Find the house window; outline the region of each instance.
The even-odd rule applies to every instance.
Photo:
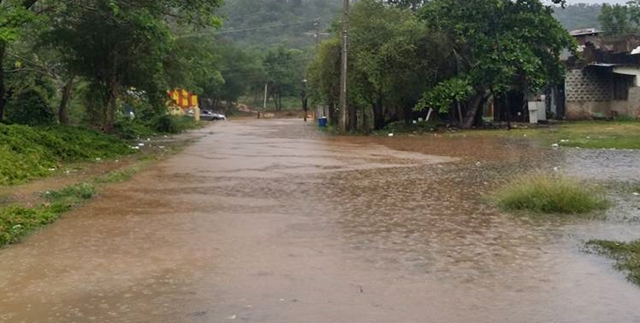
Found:
[[[628,94],[630,87],[633,85],[634,77],[635,76],[621,75],[614,74],[613,81],[613,90],[614,100],[622,101],[623,100],[628,100]]]

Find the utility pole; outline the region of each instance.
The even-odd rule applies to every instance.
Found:
[[[263,108],[265,111],[267,107],[268,91],[268,83],[265,83],[264,92]]]
[[[341,73],[340,96],[340,112],[339,129],[341,133],[346,133],[347,127],[347,84],[348,62],[348,50],[349,8],[349,0],[343,0],[343,21],[342,26],[343,30],[342,45]]]

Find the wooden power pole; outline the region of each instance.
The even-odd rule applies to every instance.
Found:
[[[348,62],[348,40],[349,18],[349,9],[350,5],[349,0],[343,0],[343,16],[342,29],[342,57],[341,62],[340,107],[339,129],[341,133],[346,133],[347,127],[347,84]]]

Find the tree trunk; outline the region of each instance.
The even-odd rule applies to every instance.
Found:
[[[114,132],[115,124],[115,114],[117,107],[117,101],[119,93],[119,84],[116,80],[111,80],[109,87],[109,91],[108,104],[107,104],[105,117],[103,125],[103,130],[108,133]]]
[[[410,105],[405,105],[403,108],[404,120],[406,125],[411,125],[413,120],[413,110]]]
[[[331,101],[328,106],[328,117],[330,124],[334,124],[333,125],[337,124],[337,118],[335,102]]]
[[[477,115],[479,110],[483,107],[485,102],[487,98],[486,93],[479,93],[474,96],[469,103],[467,107],[467,110],[465,115],[463,124],[461,125],[463,129],[468,129],[477,124]]]
[[[348,127],[350,131],[357,131],[358,121],[358,115],[357,110],[353,105],[349,105],[349,106]]]
[[[373,106],[374,130],[379,130],[383,128],[384,128],[385,124],[383,106],[382,98],[383,97],[379,96]]]
[[[6,98],[6,90],[4,80],[4,72],[3,65],[5,56],[6,44],[6,43],[0,41],[0,122],[4,121],[4,115],[5,105],[7,101]]]
[[[280,111],[282,110],[282,96],[280,93],[278,96],[278,106],[277,110]]]
[[[364,133],[368,133],[369,131],[368,121],[367,116],[367,109],[363,108],[362,111],[362,129]]]
[[[59,107],[58,111],[58,115],[60,124],[65,125],[69,125],[68,110],[68,104],[70,100],[73,87],[73,84],[75,77],[71,75],[62,90],[62,96]]]

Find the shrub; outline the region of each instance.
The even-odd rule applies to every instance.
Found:
[[[153,128],[157,131],[163,133],[175,134],[180,133],[186,130],[195,128],[200,125],[194,122],[193,118],[186,116],[179,116],[163,115],[156,118],[153,123]]]
[[[141,137],[146,137],[154,135],[151,127],[141,122],[136,120],[137,119],[132,120],[128,118],[122,118],[115,123],[115,134],[119,137],[123,139],[130,140],[137,139]]]
[[[10,104],[7,106],[6,117],[9,122],[26,125],[39,126],[53,125],[56,121],[53,110],[44,97],[37,90],[29,90],[19,94],[14,100],[9,101]]]
[[[593,187],[584,184],[578,181],[561,176],[547,175],[538,174],[526,176],[513,180],[496,193],[497,202],[499,206],[507,210],[528,211],[536,213],[560,213],[571,214],[586,213],[595,210],[604,209],[608,207],[608,202],[602,193]]]

